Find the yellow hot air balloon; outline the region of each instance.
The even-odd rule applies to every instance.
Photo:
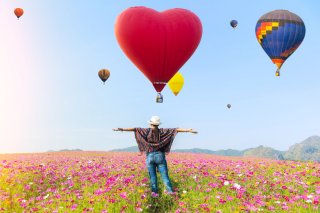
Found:
[[[177,72],[170,80],[168,83],[169,87],[175,96],[179,95],[178,94],[181,90],[184,84],[184,79],[181,73],[179,72]]]

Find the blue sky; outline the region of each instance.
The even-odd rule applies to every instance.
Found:
[[[151,0],[145,1],[115,1],[37,0],[21,1],[3,1],[0,10],[0,23],[3,28],[0,39],[0,152],[40,152],[52,149],[77,148],[85,150],[107,150],[135,145],[133,133],[112,132],[113,127],[148,127],[147,120],[153,115],[160,115],[164,127],[194,128],[200,132],[196,135],[184,133],[177,135],[173,148],[238,149],[243,149],[262,145],[284,150],[312,135],[320,135],[319,125],[320,117],[319,55],[320,45],[318,40],[320,29],[318,25],[320,4],[317,0],[285,0],[251,1],[247,0],[231,1],[182,0],[160,1]],[[123,53],[118,44],[114,35],[114,25],[117,15],[130,6],[145,6],[161,11],[173,8],[184,8],[192,11],[202,20],[203,34],[199,47],[191,58],[180,70],[185,80],[184,88],[176,98],[167,87],[163,90],[164,103],[160,104],[155,103],[156,93],[151,84]],[[275,9],[285,9],[295,13],[303,19],[306,26],[306,36],[300,47],[283,65],[280,79],[273,76],[276,68],[257,41],[255,35],[255,27],[257,20],[264,14]],[[111,76],[104,86],[96,74],[101,67],[111,70]],[[22,7],[26,12],[18,21],[12,13],[15,7]],[[232,29],[228,23],[235,18],[239,23],[237,29]],[[229,103],[233,105],[229,111],[225,106]]]

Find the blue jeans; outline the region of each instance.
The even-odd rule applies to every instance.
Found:
[[[168,169],[166,160],[164,152],[156,151],[158,152],[153,152],[147,153],[147,155],[146,164],[148,169],[150,180],[151,188],[152,192],[158,193],[158,184],[157,180],[156,167],[161,174],[162,180],[168,192],[173,192],[172,187],[168,174]]]

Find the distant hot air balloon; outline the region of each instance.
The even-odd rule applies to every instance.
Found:
[[[184,79],[181,73],[179,72],[177,72],[170,80],[168,83],[169,87],[175,96],[177,96],[183,87],[184,83]]]
[[[227,108],[231,109],[229,108],[231,108],[231,104],[227,104]]]
[[[305,26],[303,21],[300,17],[293,13],[286,10],[277,10],[264,14],[257,22],[255,30],[257,39],[260,44],[272,61],[278,68],[276,72],[276,76],[280,76],[280,69],[283,64],[288,57],[297,49],[302,42],[305,36]]]
[[[105,83],[107,79],[108,79],[110,75],[110,71],[106,69],[101,69],[98,73],[98,75],[103,82]]]
[[[22,8],[16,8],[14,11],[14,13],[17,17],[18,19],[22,16],[24,12]]]
[[[230,25],[234,28],[236,28],[238,24],[238,23],[236,20],[232,20],[230,23]]]
[[[200,20],[195,14],[188,10],[179,8],[172,9],[161,12],[145,7],[131,7],[122,12],[117,18],[115,25],[115,32],[116,38],[121,48],[125,54],[148,79],[158,93],[162,91],[166,84],[187,61],[192,55],[198,46],[202,35],[202,25]],[[158,94],[157,100],[163,100],[161,94]]]

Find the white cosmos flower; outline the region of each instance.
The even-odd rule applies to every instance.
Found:
[[[224,181],[224,185],[226,186],[230,184],[230,182],[228,181]]]
[[[235,182],[233,186],[237,189],[240,189],[242,187],[238,184],[236,183]]]

